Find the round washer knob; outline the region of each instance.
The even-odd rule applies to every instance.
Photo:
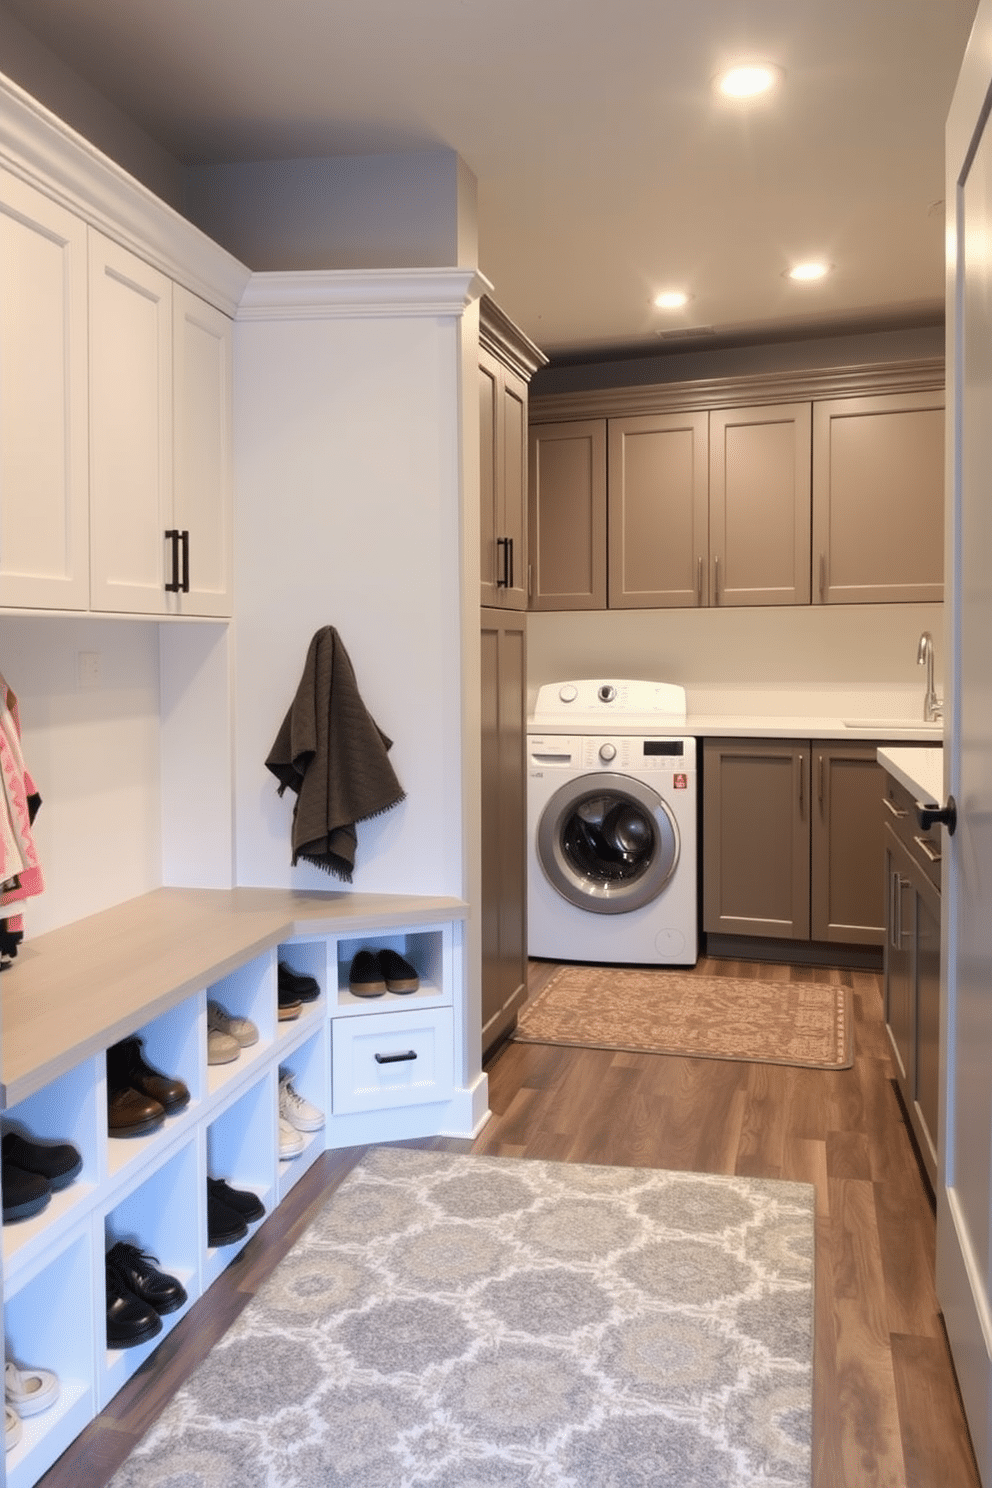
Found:
[[[616,746],[613,743],[607,742],[600,746],[599,753],[600,759],[605,762],[611,762],[616,758],[617,752]]]
[[[601,701],[608,703],[614,701],[617,696],[617,689],[611,684],[603,684],[598,690],[598,696]]]
[[[569,703],[575,700],[578,695],[578,688],[573,684],[565,684],[559,690],[559,697],[562,702]]]

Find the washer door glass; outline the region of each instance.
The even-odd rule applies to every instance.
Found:
[[[550,884],[570,903],[594,913],[619,914],[641,908],[659,895],[673,874],[679,855],[679,830],[665,802],[649,786],[629,777],[607,773],[571,781],[556,792],[545,807],[537,832],[537,856]]]

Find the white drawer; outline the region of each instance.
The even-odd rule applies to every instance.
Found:
[[[423,1009],[335,1019],[332,1034],[332,1110],[336,1115],[450,1100],[453,1086],[453,1013],[449,1007],[431,1007]]]

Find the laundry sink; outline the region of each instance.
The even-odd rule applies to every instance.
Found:
[[[940,737],[943,731],[943,720],[929,721],[906,718],[874,718],[848,719],[840,720],[845,728],[868,730],[878,735],[893,731],[903,731],[907,730],[920,731]]]

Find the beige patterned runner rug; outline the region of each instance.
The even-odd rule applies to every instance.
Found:
[[[574,965],[559,968],[542,991],[522,1010],[514,1036],[517,1041],[757,1062],[769,1062],[824,1069],[845,1069],[853,1063],[851,989],[824,982],[769,981],[651,969]]]
[[[110,1488],[660,1488],[809,1488],[811,1478],[814,1189],[805,1183],[383,1148],[366,1153],[111,1481]]]

